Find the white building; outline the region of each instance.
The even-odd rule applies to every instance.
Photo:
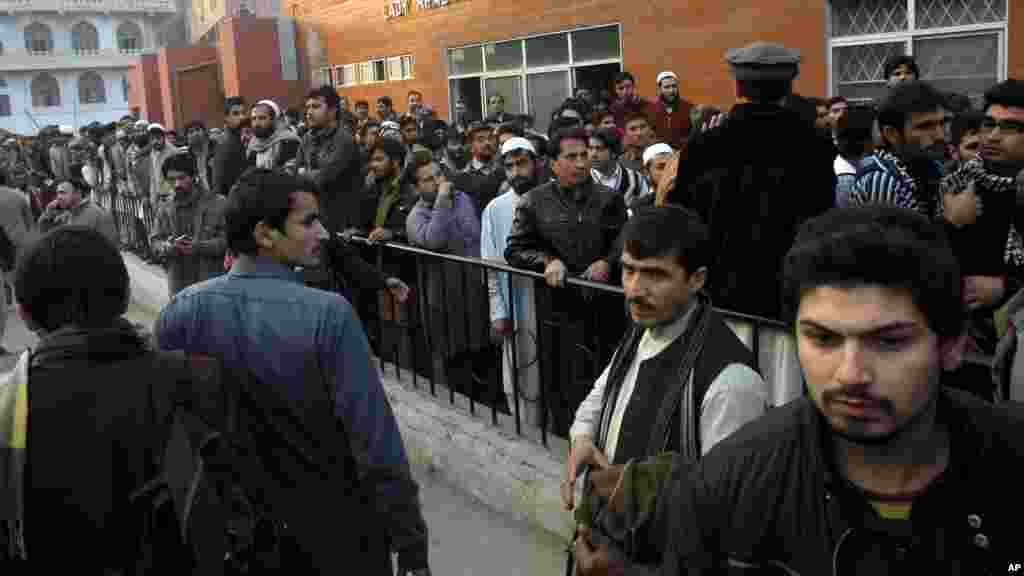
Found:
[[[77,128],[93,121],[110,122],[130,113],[128,71],[140,54],[155,51],[162,41],[162,30],[175,21],[178,10],[174,0],[0,0],[0,128],[23,134],[32,134],[40,127],[53,124],[66,124]]]

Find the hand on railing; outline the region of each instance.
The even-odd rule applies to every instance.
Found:
[[[410,293],[410,288],[401,280],[394,277],[390,277],[385,280],[385,283],[389,291],[400,303],[404,303],[408,300]]]
[[[560,287],[564,286],[567,273],[567,269],[562,261],[558,259],[553,259],[546,265],[544,273],[545,279],[548,285],[552,287]]]

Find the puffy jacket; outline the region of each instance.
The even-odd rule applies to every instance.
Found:
[[[626,209],[622,197],[607,187],[588,180],[578,200],[568,197],[556,180],[546,183],[524,194],[516,208],[514,222],[505,252],[505,258],[510,265],[539,272],[544,270],[546,257],[560,258],[571,276],[581,275],[595,260],[604,259],[614,265],[618,260],[617,238],[626,219]]]
[[[332,129],[312,130],[304,136],[297,157],[297,164],[300,169],[304,169],[304,175],[315,183],[320,193],[320,201],[326,227],[332,232],[338,232],[358,225],[359,217],[359,199],[363,184],[361,158],[352,135],[347,128],[338,126]]]
[[[946,471],[913,501],[911,525],[895,527],[909,533],[892,537],[893,525],[879,517],[861,492],[835,470],[830,431],[811,400],[802,398],[768,413],[721,443],[701,461],[693,475],[687,478],[677,468],[665,499],[668,537],[663,574],[712,574],[757,573],[813,575],[930,573],[934,574],[1003,574],[1010,563],[1020,562],[1020,520],[1024,512],[1019,475],[1009,472],[1024,464],[1024,410],[1021,405],[992,405],[966,393],[943,387],[938,403],[938,420],[950,426],[950,464]],[[880,565],[866,561],[880,531],[885,531],[883,552],[893,555]]]

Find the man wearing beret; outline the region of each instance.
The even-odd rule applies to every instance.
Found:
[[[662,71],[657,77],[658,98],[648,106],[648,115],[652,122],[658,141],[666,143],[677,149],[684,144],[690,131],[689,114],[693,104],[680,97],[678,76],[673,71]]]
[[[690,139],[687,152],[679,161],[675,188],[666,194],[665,203],[678,204],[696,211],[710,228],[715,260],[708,283],[713,301],[722,308],[777,319],[782,317],[778,282],[782,257],[791,245],[801,223],[832,208],[835,181],[832,146],[806,121],[783,105],[798,74],[799,52],[777,44],[760,42],[729,51],[726,57],[736,81],[737,103],[719,125]]]

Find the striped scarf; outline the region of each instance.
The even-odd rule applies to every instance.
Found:
[[[1016,186],[1014,178],[997,175],[986,170],[982,161],[977,159],[966,162],[960,169],[944,178],[941,184],[941,191],[943,196],[949,193],[955,194],[966,190],[969,184],[973,182],[977,193],[979,210],[983,209],[983,197],[994,194],[1015,194]],[[1011,222],[1005,249],[1005,262],[1016,267],[1024,266],[1024,241],[1021,236]],[[938,210],[939,217],[943,217],[943,203],[939,201]]]
[[[21,356],[14,370],[0,378],[0,547],[0,558],[13,559],[26,559],[26,553],[23,536],[24,502],[24,476],[28,407],[28,374],[29,352],[25,351]]]
[[[892,203],[915,211],[929,217],[933,217],[936,210],[937,199],[929,198],[926,189],[925,194],[920,193],[921,184],[918,179],[913,176],[908,167],[899,157],[893,154],[887,148],[881,148],[875,151],[875,156],[880,165],[887,166],[895,171],[895,176],[898,180],[900,185],[895,192],[896,197],[892,199]]]

